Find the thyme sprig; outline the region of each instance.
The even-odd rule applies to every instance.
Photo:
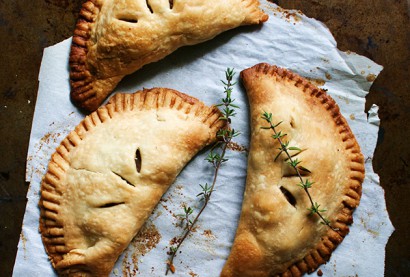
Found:
[[[212,184],[199,185],[201,188],[201,192],[196,196],[201,199],[202,205],[196,216],[193,217],[194,208],[184,205],[183,209],[183,213],[178,215],[184,227],[183,233],[176,246],[170,246],[168,251],[169,257],[167,263],[166,276],[170,270],[173,274],[175,271],[174,260],[182,244],[188,236],[193,230],[198,220],[210,201],[212,194],[215,190],[218,174],[222,164],[228,161],[228,160],[225,156],[228,146],[232,139],[240,134],[239,132],[231,128],[231,120],[236,114],[235,108],[236,109],[240,108],[234,104],[235,99],[231,98],[233,87],[236,83],[232,82],[235,74],[234,69],[228,68],[225,72],[225,77],[226,81],[221,80],[224,86],[225,98],[222,98],[221,103],[215,106],[222,107],[222,116],[218,119],[226,122],[225,126],[218,131],[216,135],[218,140],[212,147],[205,160],[211,164],[214,169],[214,172]]]
[[[326,225],[337,232],[338,229],[332,227],[330,220],[325,217],[321,214],[326,212],[326,209],[320,208],[321,205],[313,201],[312,197],[309,191],[314,183],[308,179],[304,180],[302,177],[301,171],[310,172],[310,170],[300,165],[301,161],[291,155],[288,151],[295,151],[302,152],[303,150],[297,147],[293,146],[289,146],[290,142],[285,140],[284,137],[288,135],[277,129],[277,128],[282,122],[274,124],[272,120],[272,113],[264,112],[261,118],[268,122],[269,126],[264,126],[260,128],[265,129],[272,130],[273,132],[272,138],[278,140],[280,147],[278,148],[279,152],[274,158],[275,162],[279,156],[283,153],[287,156],[287,162],[294,170],[298,177],[300,182],[297,185],[303,189],[306,193],[310,201],[311,207],[306,209],[311,212],[308,214],[312,215],[315,214],[319,216],[322,224]]]

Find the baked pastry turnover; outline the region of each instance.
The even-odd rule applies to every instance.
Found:
[[[232,249],[222,273],[222,277],[300,276],[306,272],[312,272],[329,259],[332,252],[348,232],[354,208],[358,206],[361,195],[361,184],[364,178],[364,161],[359,146],[346,121],[341,114],[337,105],[326,92],[314,86],[304,79],[290,71],[266,64],[259,64],[240,73],[248,95],[251,117],[251,140],[245,193],[240,220]],[[315,183],[309,191],[314,201],[327,210],[323,215],[329,220],[332,227],[322,224],[318,215],[309,215],[310,202],[304,190],[298,186],[299,178],[291,166],[286,163],[287,156],[283,153],[275,160],[278,153],[279,142],[272,138],[273,131],[260,128],[269,124],[260,116],[265,112],[272,113],[273,124],[283,121],[278,127],[281,132],[287,134],[285,139],[289,141],[289,146],[296,146],[303,151],[290,151],[310,172],[302,172],[304,180],[307,178]]]
[[[125,249],[144,223],[162,196],[184,166],[200,149],[216,140],[216,133],[224,123],[218,119],[222,115],[217,108],[204,106],[199,100],[173,90],[161,88],[156,88],[132,94],[117,94],[109,102],[87,117],[65,138],[52,156],[46,173],[41,184],[41,197],[39,205],[41,209],[40,230],[45,248],[54,267],[59,274],[65,276],[108,276],[121,252]]]
[[[208,40],[225,31],[243,25],[258,24],[267,20],[269,16],[260,10],[258,0],[129,0],[88,0],[82,7],[72,41],[70,60],[71,97],[75,104],[84,109],[90,111],[96,110],[125,75],[131,74],[146,64],[158,61],[182,46],[195,44]]]

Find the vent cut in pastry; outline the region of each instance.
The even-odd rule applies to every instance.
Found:
[[[364,178],[364,160],[358,144],[347,123],[341,114],[337,105],[323,90],[317,88],[301,77],[287,70],[265,64],[259,64],[240,73],[249,98],[251,118],[251,140],[245,193],[240,220],[232,249],[221,276],[226,277],[300,276],[306,272],[312,272],[328,260],[332,252],[348,233],[354,208],[358,206],[361,195],[361,184]],[[293,158],[302,161],[301,165],[311,171],[301,171],[303,179],[314,183],[309,191],[314,201],[320,204],[326,211],[322,213],[330,222],[332,228],[321,223],[319,215],[310,215],[307,209],[311,207],[307,194],[298,185],[299,179],[294,170],[286,162],[288,157],[283,153],[275,160],[279,152],[279,143],[272,137],[273,131],[260,128],[269,124],[260,116],[265,112],[272,113],[272,124],[283,122],[276,128],[287,136],[283,139],[289,141],[289,146],[299,147],[303,151],[289,150]]]
[[[71,97],[79,107],[91,111],[96,110],[124,76],[132,73],[149,63],[158,61],[182,46],[195,44],[208,40],[225,31],[243,25],[258,24],[267,20],[269,16],[259,9],[259,0],[114,0],[89,0],[83,5],[73,37],[70,58]]]
[[[121,252],[125,249],[144,223],[162,196],[188,161],[202,148],[216,140],[216,133],[223,124],[218,118],[222,115],[217,108],[204,106],[199,100],[170,89],[157,88],[132,94],[117,94],[110,100],[109,104],[100,108],[87,117],[65,138],[52,156],[48,168],[41,185],[41,197],[39,205],[41,209],[40,230],[45,248],[56,271],[63,276],[108,276]]]

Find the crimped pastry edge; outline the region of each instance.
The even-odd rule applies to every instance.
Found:
[[[70,78],[70,83],[71,87],[70,96],[73,102],[82,109],[89,110],[96,110],[99,104],[95,103],[94,99],[97,93],[93,89],[93,84],[95,78],[89,69],[87,62],[88,45],[87,45],[91,35],[91,27],[95,20],[99,12],[100,8],[97,4],[97,0],[88,0],[82,5],[73,35],[69,58]]]
[[[209,144],[216,140],[216,131],[223,127],[225,123],[219,119],[221,115],[219,109],[214,106],[206,106],[202,101],[183,93],[171,89],[163,88],[153,88],[135,92],[132,94],[124,94],[120,93],[113,96],[107,105],[102,106],[97,110],[89,115],[76,126],[74,130],[67,135],[52,155],[46,172],[41,182],[41,194],[39,203],[40,213],[40,219],[39,230],[45,249],[54,268],[63,260],[63,256],[70,251],[65,247],[63,226],[58,221],[59,205],[62,193],[61,181],[64,177],[66,172],[70,166],[69,154],[87,135],[88,131],[122,113],[136,110],[157,109],[161,107],[168,107],[200,118],[202,123],[210,127],[210,133],[214,135],[207,144]],[[70,276],[77,274],[83,276],[81,272],[69,272]],[[67,275],[63,272],[58,272],[62,277]]]
[[[364,159],[359,146],[347,122],[340,112],[338,105],[323,89],[320,89],[301,76],[286,69],[265,63],[261,63],[240,72],[240,75],[246,89],[247,83],[251,79],[260,74],[278,77],[279,79],[293,83],[297,87],[302,88],[303,92],[317,98],[324,105],[336,124],[345,146],[345,150],[349,153],[351,164],[355,164],[350,169],[349,183],[345,187],[344,194],[348,198],[342,201],[343,207],[340,213],[336,216],[336,221],[332,223],[332,227],[340,229],[337,232],[329,228],[327,233],[310,253],[300,260],[291,265],[283,272],[276,275],[282,277],[301,276],[305,273],[310,273],[316,270],[322,264],[326,263],[330,258],[331,254],[342,241],[349,231],[349,226],[353,221],[353,214],[354,210],[359,204],[362,191],[361,185],[365,177]]]
[[[96,110],[101,104],[112,92],[112,91],[124,76],[115,76],[103,79],[99,79],[96,72],[91,69],[87,62],[87,57],[89,40],[91,36],[91,29],[101,9],[102,2],[97,0],[88,0],[82,5],[76,25],[73,36],[69,59],[70,79],[70,97],[74,104],[85,112],[91,112]],[[240,0],[245,9],[249,9],[249,16],[247,16],[242,25],[255,24],[260,24],[267,21],[269,16],[259,8],[260,4],[259,0]],[[99,95],[99,92],[104,87],[109,87],[110,93]]]

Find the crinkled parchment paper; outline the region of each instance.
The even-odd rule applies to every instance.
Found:
[[[270,20],[261,26],[248,26],[229,31],[206,43],[180,49],[160,62],[148,65],[141,70],[123,80],[116,91],[131,92],[144,88],[159,87],[169,87],[194,96],[209,104],[218,103],[223,96],[221,80],[227,67],[234,67],[237,72],[261,62],[266,62],[290,69],[308,78],[321,87],[325,88],[338,104],[358,140],[366,159],[366,175],[361,203],[354,213],[354,221],[350,233],[332,255],[330,262],[320,267],[325,276],[371,276],[384,276],[385,245],[393,229],[386,210],[384,193],[372,168],[372,159],[376,144],[379,125],[376,106],[367,115],[364,111],[365,97],[372,83],[382,68],[367,58],[354,54],[339,51],[332,35],[323,24],[296,11],[285,11],[266,1],[262,1],[262,8],[270,14]],[[29,147],[26,179],[30,184],[26,211],[14,269],[14,276],[55,276],[43,247],[38,229],[39,213],[38,203],[40,181],[46,170],[49,158],[61,141],[84,117],[69,101],[68,58],[71,40],[69,39],[45,49],[39,77],[39,88]],[[239,81],[234,90],[234,97],[241,108],[233,122],[234,128],[243,132],[235,141],[238,147],[228,153],[230,161],[223,166],[213,198],[200,220],[198,227],[185,243],[175,261],[176,271],[175,276],[218,276],[230,250],[239,217],[245,182],[249,134],[247,97]],[[164,276],[167,247],[182,231],[175,214],[181,213],[183,203],[195,207],[200,199],[195,197],[200,191],[199,184],[211,183],[212,170],[204,159],[207,153],[203,152],[191,161],[162,199],[144,228],[119,259],[111,276]]]

